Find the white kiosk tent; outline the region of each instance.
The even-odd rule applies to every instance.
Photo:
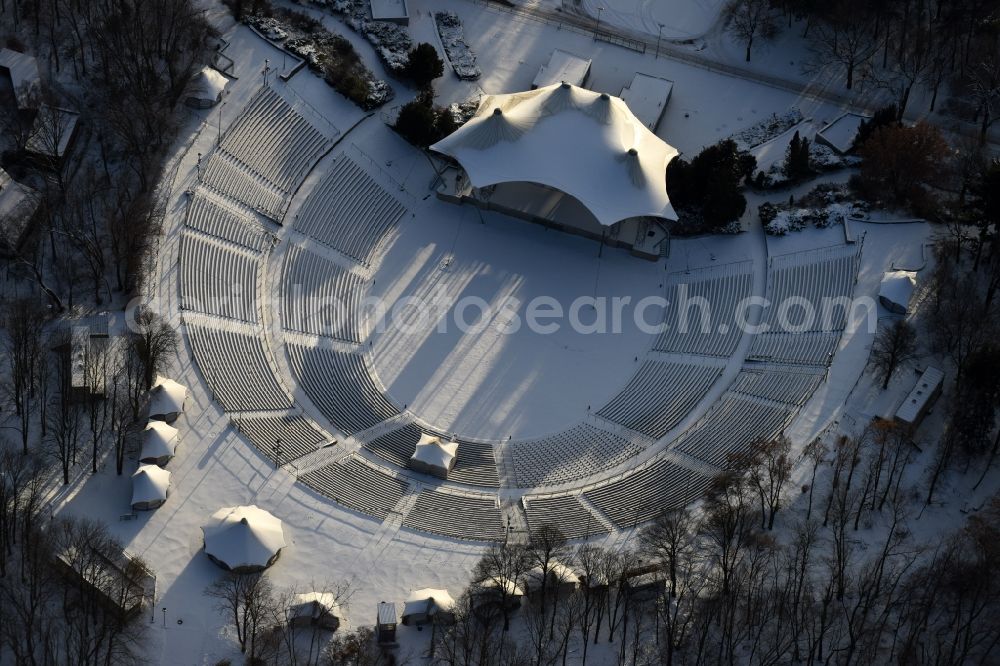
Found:
[[[335,594],[328,592],[314,592],[296,594],[288,612],[288,623],[294,627],[306,627],[313,626],[330,631],[336,631],[339,627],[343,616]]]
[[[132,476],[132,484],[133,488],[131,506],[133,510],[149,510],[157,508],[165,502],[169,494],[170,472],[155,465],[144,464],[140,466]]]
[[[524,577],[525,586],[530,594],[541,589],[543,578],[547,578],[546,589],[552,591],[573,591],[580,585],[580,577],[573,569],[557,561],[551,561],[548,567],[547,576],[543,577],[543,570],[541,566],[537,566],[527,571]]]
[[[457,458],[458,442],[444,443],[439,437],[423,433],[416,445],[415,450],[411,457],[410,468],[445,479],[454,466]]]
[[[426,588],[412,591],[405,601],[401,621],[403,625],[424,624],[433,621],[440,624],[450,624],[455,622],[454,610],[455,602],[446,589]]]
[[[141,450],[138,462],[162,466],[166,464],[174,457],[179,438],[179,431],[175,428],[163,421],[151,420],[147,424],[143,432]]]
[[[507,184],[530,183],[565,193],[583,205],[603,228],[631,218],[677,219],[666,190],[666,167],[678,152],[654,134],[631,111],[622,99],[563,83],[557,83],[533,91],[485,96],[472,118],[452,134],[431,146],[433,150],[453,158],[461,165],[472,187],[480,189]]]
[[[206,66],[192,80],[189,94],[184,101],[186,105],[193,108],[204,109],[211,108],[219,102],[228,83],[228,79],[221,73],[210,67]]]
[[[896,270],[886,272],[881,280],[879,291],[879,301],[886,309],[894,313],[903,315],[907,314],[910,300],[915,289],[916,279],[916,273],[911,271]]]
[[[168,378],[158,376],[149,392],[149,419],[154,420],[161,420],[172,424],[184,409],[184,404],[187,394],[187,389],[181,384]]]
[[[260,571],[270,566],[278,559],[281,550],[286,544],[280,519],[254,505],[244,506],[222,508],[213,514],[209,523],[202,527],[206,554],[214,562],[225,569],[240,573]]]

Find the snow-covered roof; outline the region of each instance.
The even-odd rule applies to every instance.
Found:
[[[267,567],[276,554],[286,545],[280,520],[268,512],[254,505],[222,508],[213,514],[208,524],[202,527],[206,553],[231,569]]]
[[[371,0],[370,6],[373,20],[400,20],[409,18],[407,5],[405,0]]]
[[[314,591],[295,595],[289,610],[292,617],[308,617],[312,619],[317,619],[325,613],[338,618],[342,618],[342,613],[335,594],[328,592],[318,592]]]
[[[651,131],[655,131],[669,100],[674,82],[663,78],[641,73],[636,73],[630,84],[622,89],[621,97],[635,116],[641,120]]]
[[[911,271],[896,270],[885,273],[880,284],[879,293],[879,299],[895,306],[902,313],[906,312],[916,284],[916,273]]]
[[[182,412],[187,391],[185,387],[179,383],[168,378],[158,376],[153,386],[150,390],[150,404],[149,415],[154,416],[160,416]]]
[[[139,459],[143,461],[152,461],[173,457],[178,440],[178,430],[162,421],[153,420],[148,422],[143,433],[141,451]]]
[[[132,505],[143,504],[157,501],[161,502],[166,499],[170,482],[170,472],[155,465],[141,465],[132,476],[133,491],[132,496]]]
[[[648,216],[677,219],[666,192],[666,166],[678,151],[657,137],[634,115],[620,98],[565,84],[555,84],[538,90],[484,97],[475,115],[454,133],[431,147],[438,152],[451,156],[461,164],[475,188],[510,182],[531,182],[559,190],[579,200],[603,226],[609,226],[627,218]]]
[[[36,154],[60,158],[65,155],[75,134],[80,114],[72,110],[44,104],[40,106],[25,147],[31,152]]]
[[[897,410],[895,419],[912,424],[916,422],[930,401],[936,396],[944,378],[944,372],[934,367],[927,367],[924,371],[914,387]]]
[[[578,584],[580,581],[579,575],[572,569],[565,565],[557,561],[550,561],[548,568],[548,574],[550,581],[553,580],[563,584]],[[528,570],[525,575],[526,586],[532,590],[541,588],[543,568],[539,565]]]
[[[423,433],[415,448],[411,460],[427,468],[433,468],[446,472],[451,470],[457,456],[458,442],[444,442],[438,437]]]
[[[410,592],[404,604],[404,609],[402,615],[403,620],[414,615],[420,615],[433,616],[437,611],[448,612],[454,608],[455,601],[446,589],[424,588]]]
[[[592,61],[560,49],[554,49],[548,62],[541,66],[532,84],[532,89],[541,88],[564,82],[577,86],[581,86],[585,83],[590,70]]]
[[[228,83],[228,79],[222,74],[213,68],[206,66],[196,76],[192,85],[192,90],[197,98],[206,99],[214,102],[225,89]]]
[[[34,195],[34,190],[15,181],[7,172],[0,168],[0,217],[4,222],[13,221],[18,218],[27,218],[37,207],[37,201]]]
[[[40,89],[40,72],[36,58],[4,47],[0,52],[0,68],[6,69],[9,73],[17,104],[20,109],[32,108],[34,94]]]
[[[820,142],[824,143],[835,150],[843,154],[848,152],[853,148],[853,144],[863,120],[867,120],[865,116],[849,112],[846,112],[817,132],[816,137]]]

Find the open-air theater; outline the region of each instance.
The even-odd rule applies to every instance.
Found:
[[[562,82],[531,91],[485,96],[473,117],[453,133],[430,148],[453,159],[458,166],[445,169],[437,195],[444,200],[468,203],[599,240],[651,259],[659,257],[669,236],[664,222],[677,219],[666,190],[666,167],[678,151],[657,137],[634,115],[622,99]]]

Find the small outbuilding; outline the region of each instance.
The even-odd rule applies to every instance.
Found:
[[[296,595],[289,609],[288,620],[290,625],[294,627],[308,627],[313,626],[330,631],[336,631],[341,623],[342,613],[335,595],[329,592],[309,592]]]
[[[529,594],[540,591],[543,579],[546,580],[546,591],[573,592],[580,584],[580,577],[573,569],[557,561],[551,561],[548,567],[547,576],[543,576],[542,566],[537,566],[527,571],[524,577],[525,585]]]
[[[183,411],[187,393],[186,387],[175,381],[158,375],[149,393],[149,419],[154,420],[161,420],[172,424]]]
[[[457,459],[458,443],[454,442],[445,443],[439,437],[423,433],[417,443],[410,461],[410,467],[415,470],[436,476],[443,479],[447,479],[448,474],[453,468]]]
[[[830,148],[840,155],[844,155],[851,152],[854,148],[854,143],[862,123],[870,118],[866,116],[850,112],[846,112],[838,117],[818,131],[815,136],[815,142]]]
[[[23,110],[36,108],[38,102],[38,98],[41,88],[41,78],[37,60],[35,57],[4,47],[0,52],[0,74],[6,75],[9,79],[18,108]]]
[[[621,90],[620,97],[632,112],[650,131],[655,132],[659,125],[668,103],[672,92],[673,82],[664,78],[636,72],[630,84]]]
[[[944,372],[934,367],[927,367],[917,381],[914,387],[896,411],[895,418],[900,423],[915,427],[921,422],[934,402],[941,393],[944,381]]]
[[[281,521],[270,513],[253,505],[222,508],[213,514],[209,523],[203,527],[205,551],[210,559],[224,569],[239,573],[246,573],[264,570],[273,564],[278,558],[282,549],[286,544]]]
[[[378,644],[385,646],[392,646],[397,645],[396,635],[397,623],[396,609],[394,604],[382,601],[378,603],[377,608],[376,637]]]
[[[560,83],[566,83],[579,87],[585,87],[590,75],[592,60],[582,57],[557,48],[553,50],[549,60],[539,70],[531,86],[532,90]]]
[[[16,181],[4,170],[0,167],[0,256],[13,254],[20,250],[26,240],[32,222],[39,207],[40,195],[33,189]]]
[[[170,472],[155,465],[142,464],[132,476],[133,489],[131,506],[133,510],[151,510],[159,507],[165,502],[169,494]]]
[[[911,271],[896,270],[885,273],[880,284],[879,293],[879,301],[888,311],[902,315],[907,314],[909,303],[915,289],[916,281],[916,273]]]
[[[494,579],[488,579],[472,585],[471,592],[474,606],[478,607],[491,603],[505,603],[509,611],[521,607],[525,593],[523,588],[512,580],[504,579],[502,583]]]
[[[455,622],[454,610],[455,602],[446,589],[423,588],[410,593],[405,602],[401,620],[404,625],[418,625],[428,623],[432,621],[441,624],[451,624]]]
[[[206,109],[213,107],[220,101],[228,83],[228,79],[222,74],[213,68],[206,66],[192,80],[189,94],[185,99],[185,104],[191,108]]]
[[[151,420],[147,424],[143,432],[141,450],[139,460],[142,463],[164,466],[174,457],[179,438],[179,431],[175,428],[163,421]]]

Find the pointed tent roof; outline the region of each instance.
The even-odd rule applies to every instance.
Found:
[[[169,486],[171,473],[155,465],[144,464],[140,466],[132,476],[133,491],[132,496],[132,505],[157,501],[162,501],[166,499]]]
[[[318,619],[325,613],[339,619],[343,617],[341,610],[337,601],[336,595],[330,592],[319,592],[315,591],[296,594],[289,609],[291,617],[308,617],[312,619]]]
[[[162,415],[182,412],[187,390],[182,384],[168,378],[158,376],[153,386],[150,390],[150,415]]]
[[[453,467],[459,444],[455,442],[444,443],[439,437],[422,433],[411,459],[428,467],[433,467],[448,471]]]
[[[431,614],[435,611],[451,611],[455,605],[455,601],[446,589],[422,588],[411,592],[404,603],[403,616],[424,613]]]
[[[248,568],[262,568],[268,566],[277,553],[286,545],[280,520],[268,512],[254,505],[222,508],[213,514],[208,524],[202,527],[206,553],[231,569]]]
[[[911,271],[899,270],[885,272],[880,284],[879,297],[884,300],[895,305],[904,312],[908,310],[909,303],[916,285],[916,273]]]
[[[666,166],[678,151],[657,137],[634,115],[620,98],[561,83],[528,92],[484,97],[475,115],[454,133],[433,145],[431,149],[456,159],[466,171],[473,186],[482,187],[509,182],[531,182],[557,189],[579,200],[602,225],[609,226],[627,218],[646,216],[677,219],[666,192]]]
[[[164,422],[154,420],[148,422],[143,432],[140,460],[157,460],[165,457],[170,458],[174,456],[178,440],[178,430]]]
[[[194,78],[192,90],[196,92],[199,97],[215,101],[224,90],[228,83],[228,79],[222,74],[209,66],[205,66]]]

